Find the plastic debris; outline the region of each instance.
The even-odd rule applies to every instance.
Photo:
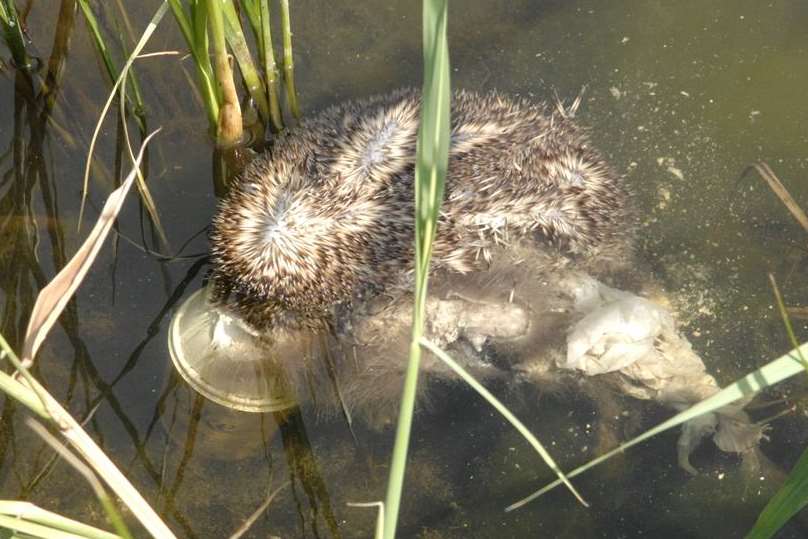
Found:
[[[673,315],[665,308],[639,296],[609,287],[584,274],[575,274],[563,279],[562,284],[573,299],[573,308],[581,318],[568,330],[566,355],[557,360],[557,367],[578,371],[590,376],[612,372],[619,373],[619,387],[625,394],[635,398],[653,400],[680,411],[718,392],[720,388],[686,338],[676,330]],[[679,465],[691,473],[697,473],[689,461],[689,456],[702,439],[710,436],[721,451],[745,454],[756,450],[766,427],[752,423],[740,405],[735,404],[696,418],[684,424],[677,444]]]

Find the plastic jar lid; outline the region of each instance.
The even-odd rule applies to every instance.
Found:
[[[248,412],[272,412],[286,409],[296,405],[297,401],[276,361],[270,348],[262,345],[257,337],[236,317],[209,303],[207,289],[200,289],[184,301],[172,319],[169,328],[169,350],[173,364],[184,380],[195,390],[210,400],[227,407]]]

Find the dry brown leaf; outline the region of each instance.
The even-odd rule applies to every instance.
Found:
[[[101,248],[106,237],[122,207],[125,198],[136,176],[147,143],[160,130],[158,129],[144,139],[132,169],[121,186],[110,194],[96,223],[86,240],[70,261],[39,294],[31,314],[22,351],[22,363],[27,368],[33,363],[33,359],[41,344],[82,281]]]
[[[744,175],[748,171],[752,169],[756,170],[767,183],[772,190],[778,197],[806,232],[808,232],[808,217],[774,173],[768,164],[764,162],[760,162],[751,165],[744,171]]]

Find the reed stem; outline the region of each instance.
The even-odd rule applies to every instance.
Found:
[[[278,87],[279,73],[275,58],[270,26],[270,14],[268,0],[259,0],[260,4],[261,37],[260,39],[269,100],[271,120],[275,129],[279,131],[284,128],[284,122],[280,107],[278,92]]]
[[[450,84],[448,46],[446,37],[448,0],[423,0],[424,82],[416,153],[415,188],[415,256],[416,276],[412,336],[409,360],[399,414],[396,436],[386,494],[384,522],[384,539],[394,539],[396,530],[415,403],[419,367],[422,353],[420,343],[423,336],[430,261],[440,205],[443,197],[445,178],[448,162],[448,149],[450,130]]]
[[[207,0],[207,4],[210,26],[213,38],[215,74],[221,92],[222,100],[217,123],[217,143],[224,146],[234,146],[242,140],[243,128],[241,110],[231,67],[229,63],[226,46],[222,0]]]
[[[22,27],[14,4],[14,0],[0,0],[0,26],[2,26],[3,37],[12,54],[12,58],[17,68],[24,70],[30,70],[34,64],[31,58],[27,53],[25,43],[25,38],[22,31]]]
[[[102,60],[111,83],[114,83],[120,73],[114,62],[110,51],[102,34],[96,17],[87,0],[78,0],[82,12],[89,28],[95,46]],[[140,96],[140,91],[134,76],[134,69],[132,67],[127,74],[125,83],[133,90],[126,101],[126,105],[127,111],[131,113],[135,119],[141,134],[145,134],[146,128],[145,107]]]
[[[246,15],[254,36],[257,40],[259,52],[259,59],[261,64],[263,65],[263,59],[261,41],[261,28],[260,11],[257,0],[243,0],[240,4],[241,9]]]
[[[198,77],[197,86],[200,91],[207,113],[210,126],[213,130],[217,129],[219,112],[219,93],[215,84],[213,70],[208,53],[206,0],[191,2],[191,13],[192,22],[183,8],[180,0],[168,0],[175,19],[187,43],[194,60]]]
[[[280,0],[280,5],[282,21],[284,64],[284,80],[286,89],[288,105],[292,113],[295,118],[300,118],[300,111],[298,103],[294,80],[294,68],[292,48],[292,35],[290,21],[289,3],[288,0]]]
[[[256,104],[264,124],[269,123],[270,116],[266,90],[254,63],[243,33],[239,17],[231,0],[224,0],[222,4],[225,23],[225,34],[226,40],[237,62],[245,84],[252,99]]]

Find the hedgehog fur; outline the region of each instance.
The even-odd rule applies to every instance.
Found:
[[[318,327],[329,324],[337,309],[369,297],[411,290],[414,254],[414,169],[421,94],[411,89],[336,105],[304,121],[293,132],[279,139],[271,151],[256,158],[233,185],[213,220],[211,236],[215,301],[234,311],[256,329]],[[444,198],[433,248],[432,271],[453,274],[484,271],[501,246],[524,245],[541,254],[549,267],[625,261],[633,228],[626,187],[590,143],[586,131],[573,123],[571,110],[505,97],[496,93],[484,95],[459,90],[452,98],[450,152]]]

